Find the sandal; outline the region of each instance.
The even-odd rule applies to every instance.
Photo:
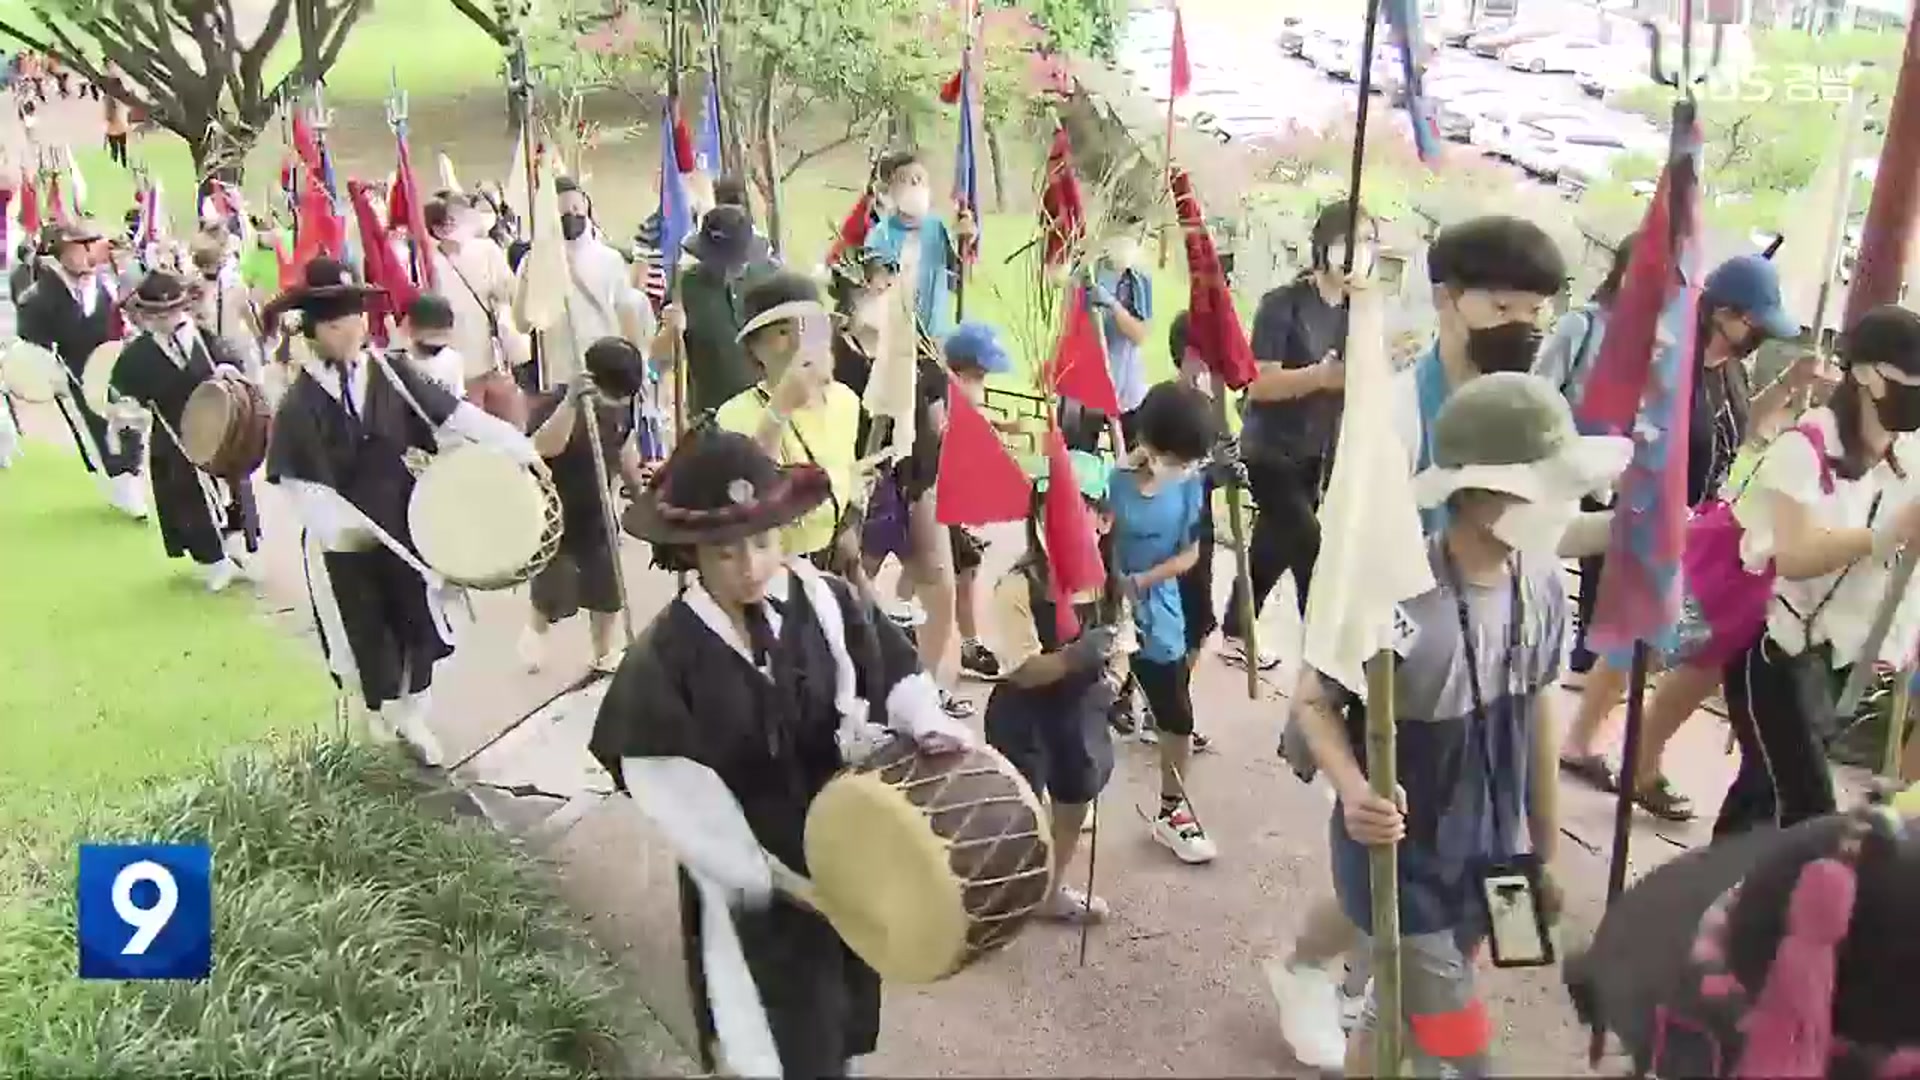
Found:
[[[1695,815],[1690,800],[1675,789],[1664,776],[1658,776],[1648,784],[1642,785],[1636,790],[1633,800],[1636,805],[1649,814],[1661,820],[1676,823],[1692,822]]]
[[[1618,791],[1618,779],[1606,761],[1598,755],[1562,755],[1559,760],[1560,771],[1602,792],[1614,793]]]

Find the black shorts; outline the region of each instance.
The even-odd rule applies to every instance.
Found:
[[[1198,651],[1218,626],[1214,600],[1214,580],[1213,567],[1215,546],[1211,535],[1202,535],[1199,542],[1199,557],[1194,566],[1177,579],[1185,625],[1187,650],[1189,654]]]
[[[1131,659],[1131,670],[1152,714],[1155,728],[1162,733],[1180,736],[1193,734],[1194,718],[1191,699],[1190,668],[1184,658],[1168,663],[1155,662],[1136,655]]]
[[[949,535],[953,566],[956,573],[963,573],[979,569],[983,562],[986,542],[971,530],[961,526],[953,526],[948,529]]]
[[[987,743],[1007,758],[1038,794],[1061,804],[1082,805],[1093,802],[1109,781],[1115,763],[1107,713],[1113,694],[1098,682],[1079,695],[1017,687],[1009,683],[997,684],[988,702],[984,724]]]
[[[535,611],[548,623],[558,623],[583,610],[605,614],[615,614],[622,610],[623,604],[611,551],[603,541],[600,530],[586,530],[585,535],[570,542],[564,538],[553,559],[534,576],[531,582],[531,597]],[[571,538],[576,534],[569,532],[562,535]]]

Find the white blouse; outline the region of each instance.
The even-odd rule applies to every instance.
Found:
[[[1812,441],[1800,431],[1789,429],[1768,446],[1749,483],[1735,493],[1734,514],[1742,527],[1741,558],[1750,572],[1765,570],[1775,552],[1774,503],[1765,493],[1782,493],[1805,507],[1813,524],[1824,529],[1865,528],[1878,523],[1920,493],[1920,446],[1913,435],[1898,435],[1892,450],[1905,477],[1883,460],[1856,481],[1832,473],[1832,492],[1822,491],[1821,466]],[[1816,644],[1829,644],[1835,668],[1848,667],[1860,658],[1866,638],[1885,595],[1895,559],[1867,557],[1837,572],[1798,581],[1776,576],[1767,627],[1768,636],[1788,655],[1797,655]],[[1910,587],[1899,606],[1893,624],[1875,659],[1899,666],[1912,656],[1920,633],[1920,587]],[[1807,412],[1798,423],[1822,431],[1830,459],[1840,454],[1840,440],[1834,415],[1828,408]]]

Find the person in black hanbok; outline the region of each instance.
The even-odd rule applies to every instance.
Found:
[[[209,591],[220,592],[240,573],[252,577],[252,556],[259,551],[259,519],[249,476],[212,477],[193,465],[178,442],[187,401],[199,385],[223,370],[239,375],[241,371],[219,340],[206,338],[195,329],[191,316],[192,295],[183,279],[170,272],[159,270],[148,273],[124,306],[127,317],[143,331],[127,341],[113,367],[111,388],[155,414],[149,465],[154,510],[168,557],[190,557],[200,567]]]
[[[117,335],[112,267],[98,256],[99,230],[83,224],[56,224],[44,230],[40,247],[44,266],[18,305],[17,331],[20,338],[54,352],[64,366],[71,385],[57,400],[86,469],[100,480],[111,505],[132,517],[143,518],[148,514],[140,472],[145,450],[139,432],[102,417],[89,406],[79,391],[85,368],[95,349]]]
[[[629,648],[601,704],[589,749],[664,832],[682,863],[681,908],[705,1064],[739,1075],[846,1076],[849,1061],[875,1049],[879,1018],[879,978],[820,916],[739,870],[743,860],[723,855],[721,838],[748,831],[767,856],[805,875],[804,826],[810,803],[843,764],[860,760],[893,730],[912,736],[929,754],[959,751],[976,743],[971,730],[942,711],[938,688],[919,667],[912,644],[845,581],[781,552],[780,530],[829,498],[829,479],[816,465],[778,466],[747,436],[711,430],[686,441],[625,514],[625,530],[654,544],[669,564],[695,569],[698,575]]]
[[[408,505],[415,481],[407,455],[433,453],[442,432],[497,449],[523,465],[538,468],[538,456],[523,433],[463,402],[418,373],[401,357],[389,358],[367,349],[367,298],[379,291],[359,283],[342,263],[319,257],[307,265],[304,282],[274,299],[262,315],[272,325],[282,312],[297,312],[313,355],[290,386],[277,411],[267,462],[268,480],[286,492],[305,529],[307,574],[317,623],[330,668],[343,686],[356,682],[367,707],[378,714],[378,726],[391,729],[432,765],[440,762],[440,749],[425,720],[434,664],[452,653],[453,637],[445,612],[446,584],[420,561],[408,528]]]

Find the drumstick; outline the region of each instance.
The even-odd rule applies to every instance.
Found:
[[[1091,909],[1095,894],[1095,874],[1097,858],[1099,825],[1100,817],[1098,812],[1099,798],[1097,793],[1091,808],[1092,821],[1089,839],[1087,880],[1083,913],[1080,921],[1079,966],[1084,967],[1086,963],[1089,932],[1092,920]]]
[[[598,405],[597,395],[589,383],[578,395],[579,404],[585,418],[592,461],[597,482],[598,498],[618,592],[621,600],[624,629],[629,643],[637,638],[633,608],[626,585],[619,544],[620,533],[613,505],[609,474],[604,457],[597,411]]]

